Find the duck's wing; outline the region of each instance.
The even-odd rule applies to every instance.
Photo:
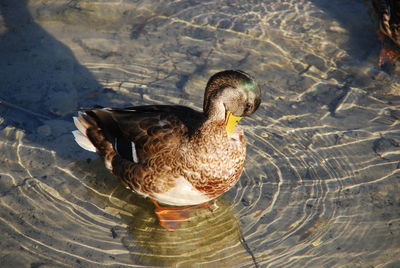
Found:
[[[181,139],[191,135],[195,131],[202,119],[203,114],[187,107],[181,106],[153,105],[151,106],[141,106],[125,108],[106,108],[86,109],[80,110],[80,118],[101,129],[104,136],[113,146],[114,150],[125,159],[132,161],[136,163],[145,161],[153,154],[160,150],[169,146],[173,147],[180,143]],[[97,148],[96,144],[94,144],[98,152],[102,148]],[[93,143],[92,138],[88,137],[91,142]],[[82,133],[86,136],[89,135]]]

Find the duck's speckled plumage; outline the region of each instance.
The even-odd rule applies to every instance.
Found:
[[[215,198],[232,187],[238,180],[242,171],[246,153],[246,140],[242,130],[238,127],[232,137],[228,138],[227,134],[224,127],[225,125],[224,121],[216,121],[201,127],[199,132],[182,147],[181,162],[185,164],[181,170],[181,175],[188,179],[196,188],[211,198]],[[189,152],[197,152],[195,155]]]
[[[242,71],[225,71],[216,74],[210,78],[206,88],[204,104],[204,114],[183,106],[156,105],[133,107],[123,109],[107,108],[85,109],[80,111],[79,116],[75,121],[80,133],[74,133],[78,143],[86,149],[93,145],[96,151],[104,160],[108,168],[123,181],[126,186],[142,195],[147,196],[163,203],[180,206],[199,204],[215,198],[230,189],[238,180],[242,172],[246,153],[246,140],[242,130],[237,126],[231,136],[226,130],[227,120],[226,116],[228,111],[237,116],[245,116],[254,112],[259,107],[261,94],[260,89],[253,79]],[[87,139],[87,145],[83,144],[82,137]]]
[[[400,45],[400,0],[374,0],[372,1],[379,25],[380,30],[382,34],[390,38],[394,42],[398,45]]]
[[[377,22],[379,29],[379,38],[382,42],[382,48],[379,55],[379,66],[389,66],[394,65],[398,58],[400,58],[400,0],[372,0],[374,14],[373,18],[374,17]]]

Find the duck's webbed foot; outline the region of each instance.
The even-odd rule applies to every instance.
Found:
[[[155,200],[151,199],[155,206],[155,212],[159,220],[161,226],[166,229],[170,231],[174,231],[179,227],[180,223],[189,220],[190,216],[190,210],[192,209],[206,207],[210,207],[208,202],[197,205],[191,206],[168,207],[160,206]]]

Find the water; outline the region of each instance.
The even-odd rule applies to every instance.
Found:
[[[0,5],[0,124],[0,208],[0,267],[139,267],[144,266],[265,267],[400,267],[400,260],[400,142],[399,123],[400,91],[398,69],[389,74],[376,67],[380,46],[367,1],[283,1],[174,1],[68,0],[54,1],[40,0],[22,1],[3,0]],[[205,82],[213,72],[231,68],[244,70],[254,75],[263,87],[263,102],[256,114],[241,121],[248,138],[248,155],[245,170],[239,183],[212,205],[212,209],[198,209],[191,212],[191,219],[172,233],[158,226],[151,202],[125,189],[113,175],[109,174],[95,155],[82,150],[72,139],[71,110],[96,104],[121,107],[141,104],[180,104],[200,109]]]

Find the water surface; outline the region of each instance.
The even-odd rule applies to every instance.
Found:
[[[399,71],[389,74],[376,67],[380,46],[367,1],[302,1],[190,1],[66,0],[56,1],[38,0],[22,1],[4,0],[0,5],[0,153],[0,267],[139,267],[143,266],[262,267],[400,267],[400,192]],[[248,155],[245,170],[239,183],[214,203],[211,210],[198,209],[191,212],[191,219],[173,233],[158,226],[151,202],[125,189],[95,156],[76,145],[70,132],[74,129],[71,118],[74,109],[98,104],[118,107],[149,104],[182,104],[201,110],[204,87],[211,74],[224,69],[241,69],[254,75],[263,89],[263,103],[255,115],[240,121],[248,137]]]

